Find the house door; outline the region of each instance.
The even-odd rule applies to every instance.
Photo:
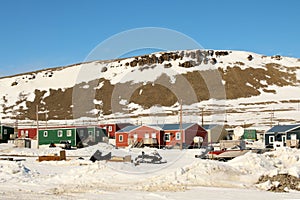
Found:
[[[282,136],[282,142],[283,146],[286,146],[286,135],[282,135],[281,138]]]
[[[269,144],[273,144],[275,139],[275,137],[273,136],[269,136]]]

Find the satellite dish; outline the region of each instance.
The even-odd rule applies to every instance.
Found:
[[[195,136],[197,137],[194,137],[194,143],[202,143],[203,142],[203,138],[199,136]]]
[[[202,143],[203,142],[203,138],[201,137],[199,137],[199,142]]]
[[[243,136],[244,132],[244,128],[240,127],[242,126],[238,126],[234,128],[233,133],[236,137],[240,137]]]

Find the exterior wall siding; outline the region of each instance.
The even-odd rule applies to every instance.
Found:
[[[128,133],[116,133],[116,146],[119,147],[127,147],[128,145]]]
[[[44,145],[54,143],[59,143],[62,141],[70,141],[71,145],[72,146],[76,146],[76,129],[74,128],[65,128],[59,129],[43,129],[39,130],[39,145]],[[60,130],[62,133],[61,135],[59,132]]]
[[[206,144],[208,143],[207,131],[200,126],[201,125],[195,124],[190,127],[189,127],[185,130],[184,139],[184,143],[186,147],[188,147],[194,144],[194,137],[198,136],[203,138],[203,143]]]
[[[9,138],[10,140],[10,135],[13,134],[14,134],[14,129],[13,127],[5,126],[0,126],[0,142],[4,142],[4,143],[8,142]]]
[[[18,138],[22,138],[21,137],[27,138],[36,139],[37,133],[37,128],[19,128],[18,131]]]

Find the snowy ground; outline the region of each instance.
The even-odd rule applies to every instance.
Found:
[[[66,151],[68,161],[52,161],[36,162],[37,156],[58,153],[60,149],[44,147],[39,149],[32,149],[16,148],[11,144],[0,144],[0,158],[9,157],[17,159],[25,159],[25,161],[14,161],[0,160],[0,199],[120,199],[181,199],[185,198],[194,199],[293,199],[300,199],[300,191],[291,191],[284,193],[276,193],[264,191],[273,183],[255,184],[262,174],[275,175],[281,173],[286,173],[300,178],[300,150],[286,148],[263,154],[248,153],[227,162],[197,159],[193,156],[202,150],[157,150],[163,158],[169,162],[165,164],[141,164],[136,166],[132,163],[120,163],[100,161],[94,163],[88,160],[97,149],[104,153],[112,152],[112,156],[120,156],[131,155],[133,159],[143,151],[150,153],[154,149],[116,149],[106,144],[100,144],[82,149]],[[84,160],[77,159],[80,157],[84,158]]]

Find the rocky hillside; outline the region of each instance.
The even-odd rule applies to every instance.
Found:
[[[48,120],[77,119],[85,117],[119,121],[139,118],[145,122],[155,120],[178,121],[179,102],[182,100],[184,112],[184,121],[199,121],[203,110],[206,123],[226,123],[230,125],[267,126],[271,123],[294,123],[300,120],[299,102],[300,82],[300,59],[278,56],[265,56],[249,52],[217,50],[186,50],[184,51],[162,52],[137,57],[107,61],[97,61],[82,63],[70,66],[61,67],[6,77],[0,78],[0,113],[3,120],[34,120],[36,116],[36,105],[39,106],[40,113],[47,112]],[[40,119],[45,120],[46,114],[40,114]]]

